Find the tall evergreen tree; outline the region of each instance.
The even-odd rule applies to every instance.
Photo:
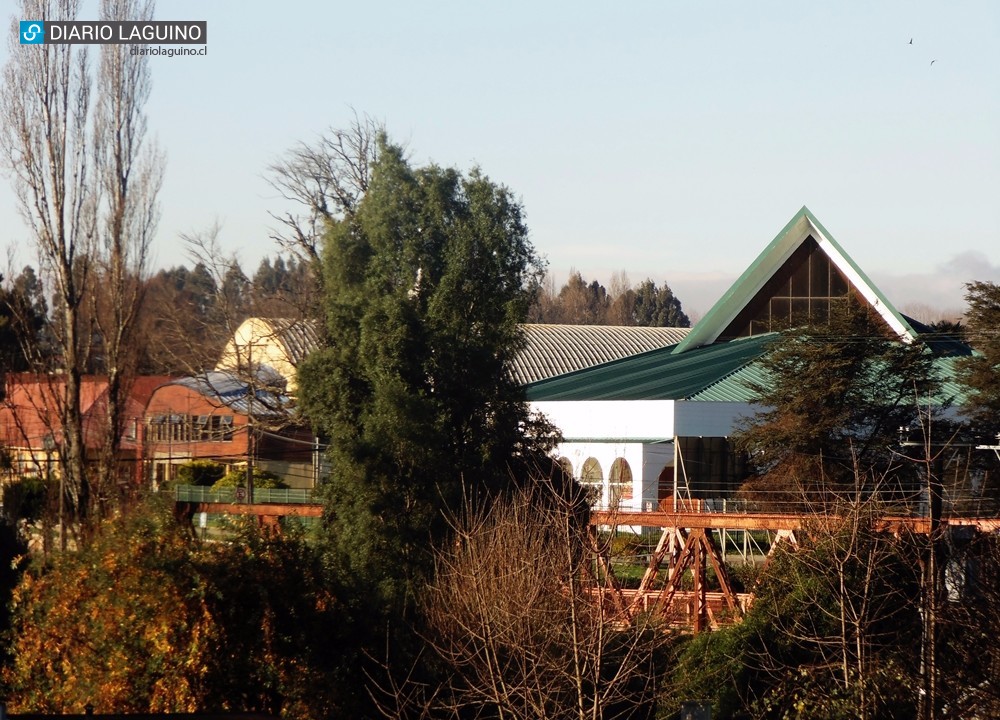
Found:
[[[891,333],[879,316],[853,299],[831,312],[830,324],[789,329],[759,362],[765,379],[750,386],[764,410],[748,420],[736,437],[736,446],[747,453],[756,474],[749,487],[767,493],[762,498],[801,500],[804,493],[826,488],[851,488],[858,476],[881,477],[894,466],[899,466],[898,439],[899,427],[918,426],[937,387],[930,350],[920,342],[905,344]],[[914,465],[906,464],[896,472],[897,477]]]
[[[45,301],[42,284],[31,266],[26,266],[20,274],[5,287],[0,288],[0,368],[12,371],[21,371],[40,366],[51,360],[52,348],[44,341],[45,335],[44,329],[47,318],[47,305]]]
[[[543,269],[528,239],[521,209],[509,191],[475,170],[467,175],[435,166],[412,168],[400,149],[383,138],[367,192],[354,214],[332,224],[325,245],[326,319],[332,344],[313,354],[300,369],[300,398],[304,412],[330,437],[332,470],[327,505],[334,557],[346,575],[359,581],[358,592],[372,592],[371,605],[398,612],[430,569],[432,543],[447,533],[443,508],[457,508],[463,499],[505,488],[519,472],[513,465],[540,457],[548,437],[535,436],[521,389],[512,378],[510,368],[523,339],[520,327]]]
[[[1000,429],[1000,284],[976,281],[967,284],[966,299],[969,308],[966,315],[968,339],[978,354],[962,360],[962,379],[971,391],[965,409],[971,421],[973,433],[982,440],[995,440]]]
[[[634,324],[640,326],[663,327],[690,327],[690,321],[687,315],[683,312],[680,300],[674,294],[670,287],[665,283],[659,287],[655,282],[647,278],[634,291],[635,295],[633,315]]]

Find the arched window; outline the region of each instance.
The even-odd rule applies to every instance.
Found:
[[[564,456],[559,458],[557,462],[568,477],[574,477],[572,461],[568,458]]]
[[[590,457],[584,462],[581,472],[580,481],[584,486],[588,492],[592,505],[599,505],[603,497],[603,472],[599,462],[594,458]]]
[[[625,459],[621,458],[616,458],[610,469],[609,478],[610,506],[613,508],[619,507],[622,501],[627,501],[633,499],[633,479],[632,472],[629,465]]]

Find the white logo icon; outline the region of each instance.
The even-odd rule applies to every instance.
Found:
[[[30,43],[35,41],[36,37],[43,32],[42,27],[37,24],[31,24],[22,34],[25,41]]]

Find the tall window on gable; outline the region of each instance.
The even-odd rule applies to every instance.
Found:
[[[849,282],[810,235],[796,250],[721,335],[720,340],[767,333],[810,323],[821,324],[829,321],[831,310],[838,303],[845,303],[850,293]]]

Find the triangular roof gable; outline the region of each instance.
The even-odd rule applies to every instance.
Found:
[[[714,343],[739,314],[757,295],[769,280],[777,273],[796,250],[811,236],[833,265],[847,278],[850,284],[885,321],[890,328],[905,342],[911,342],[918,334],[884,296],[861,269],[804,205],[740,277],[673,351],[678,354],[697,347]]]

